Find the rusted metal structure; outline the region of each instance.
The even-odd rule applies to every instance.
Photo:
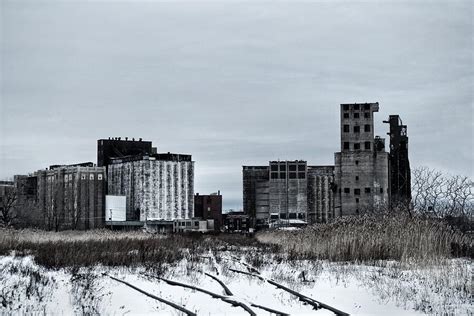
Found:
[[[409,203],[411,199],[411,173],[408,152],[408,143],[407,126],[403,124],[402,120],[400,119],[399,115],[390,115],[388,120],[383,122],[389,124],[389,131],[387,134],[390,138],[389,169],[390,183],[391,205],[399,203]]]

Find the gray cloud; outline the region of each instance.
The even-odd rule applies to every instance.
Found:
[[[400,114],[409,129],[411,161],[413,165],[428,165],[453,173],[473,175],[473,108],[472,5],[468,2],[380,2],[360,3],[328,2],[243,2],[175,2],[1,1],[1,58],[0,178],[29,172],[57,163],[70,163],[96,160],[96,139],[111,136],[143,137],[154,141],[161,151],[192,153],[196,163],[196,192],[205,193],[222,189],[225,207],[239,207],[241,203],[241,165],[246,164],[264,164],[273,159],[305,159],[311,164],[332,164],[334,154],[339,148],[339,103],[379,101],[382,109],[376,117],[378,134],[385,135],[387,127],[381,122],[391,114]]]

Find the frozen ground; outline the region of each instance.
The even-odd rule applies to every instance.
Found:
[[[155,300],[109,277],[111,276],[126,281],[149,293],[177,304],[199,315],[249,315],[244,309],[230,305],[222,300],[194,290],[168,284],[158,278],[153,269],[137,268],[111,268],[98,266],[93,268],[47,270],[35,264],[32,257],[0,256],[0,314],[30,314],[69,315],[73,314],[130,315],[156,314],[165,315],[182,315],[176,309]],[[443,266],[435,266],[406,270],[394,261],[372,265],[339,264],[320,261],[285,261],[275,260],[269,255],[261,255],[259,269],[264,279],[271,279],[303,294],[352,315],[421,315],[425,314],[454,315],[473,315],[473,310],[467,298],[458,287],[471,286],[471,262],[463,260],[451,260]],[[244,256],[239,258],[229,252],[223,252],[216,255],[210,252],[204,256],[190,256],[193,260],[184,259],[167,267],[161,277],[193,285],[224,296],[225,292],[219,283],[203,273],[212,274],[224,282],[233,293],[232,299],[244,303],[259,315],[269,315],[270,313],[251,305],[262,305],[285,313],[299,315],[313,314],[318,315],[334,315],[330,311],[323,309],[313,310],[312,306],[303,303],[296,297],[256,277],[235,273],[228,269],[234,269],[249,272]],[[306,282],[302,277],[303,270]],[[448,271],[450,278],[446,280]]]

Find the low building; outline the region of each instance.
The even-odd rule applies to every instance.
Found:
[[[116,158],[111,159],[111,163],[108,167],[108,195],[126,196],[126,221],[172,221],[178,219],[189,219],[193,218],[194,200],[194,163],[189,155],[166,153],[141,156],[135,156]]]
[[[219,192],[208,195],[200,195],[198,192],[194,197],[194,217],[203,219],[204,220],[214,220],[214,228],[216,231],[220,231],[222,227],[222,196]]]
[[[223,226],[225,232],[230,232],[247,233],[253,231],[252,218],[248,215],[243,212],[230,212],[223,214],[223,222],[224,228]]]
[[[213,219],[204,220],[199,218],[193,218],[191,219],[178,219],[173,222],[173,232],[183,233],[196,232],[204,233],[211,232],[215,231],[214,223]]]

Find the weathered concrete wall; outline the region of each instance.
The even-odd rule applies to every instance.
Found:
[[[307,166],[306,161],[271,161],[270,166],[269,203],[270,213],[278,213],[281,218],[297,218],[306,220],[307,214],[307,208],[308,204],[307,199]]]
[[[49,229],[87,229],[103,227],[104,219],[105,175],[105,167],[62,167],[51,170],[40,170],[36,172],[37,180],[37,189],[38,207],[43,215],[45,227]]]
[[[119,163],[115,163],[108,166],[108,193],[112,195],[125,195],[127,198],[127,220],[164,220],[185,219],[193,217],[194,199],[194,162],[190,161],[168,161],[147,159]]]
[[[268,219],[269,215],[269,166],[243,166],[243,207],[244,213],[250,216],[254,220],[259,221]]]
[[[335,217],[334,200],[333,184],[334,180],[334,166],[309,166],[307,174],[308,174],[308,224],[326,222]]]
[[[355,215],[362,213],[377,206],[378,204],[387,202],[389,189],[388,178],[388,155],[385,151],[382,139],[374,140],[374,125],[373,114],[379,110],[379,103],[367,103],[363,104],[341,104],[341,152],[335,153],[335,182],[337,190],[335,201],[335,216]],[[380,148],[376,148],[375,143],[380,144]]]

